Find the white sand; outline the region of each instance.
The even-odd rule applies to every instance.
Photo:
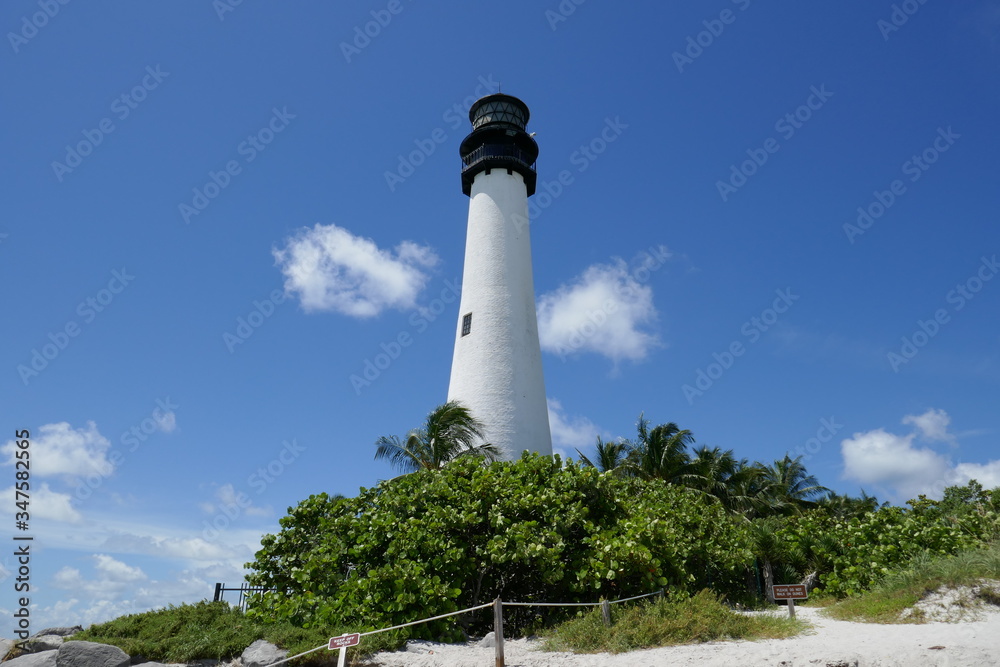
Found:
[[[717,642],[705,644],[653,649],[617,655],[556,653],[540,651],[538,640],[516,640],[505,642],[506,667],[636,667],[682,666],[869,667],[995,667],[1000,665],[1000,613],[985,614],[976,622],[891,625],[842,622],[820,616],[817,609],[797,607],[797,615],[814,625],[813,631],[791,639],[780,640]],[[494,667],[494,649],[480,647],[474,644],[452,645],[410,641],[406,651],[378,654],[371,664],[387,667],[399,666],[426,667]]]

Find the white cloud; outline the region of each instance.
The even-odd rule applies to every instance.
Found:
[[[209,541],[201,537],[159,537],[126,533],[116,533],[108,536],[101,545],[102,549],[124,553],[143,554],[167,558],[180,558],[196,561],[209,561],[242,558],[253,554],[253,549],[245,545],[228,545]]]
[[[845,439],[841,444],[845,468],[844,473],[845,477],[859,481],[864,485],[876,485],[894,490],[897,498],[902,499],[912,498],[921,493],[933,493],[934,485],[944,478],[951,464],[946,458],[930,449],[914,445],[914,434],[902,436],[890,433],[880,428],[866,433],[855,433],[853,438]]]
[[[158,430],[165,433],[172,433],[176,428],[176,415],[173,411],[163,412],[156,410],[153,414]]]
[[[548,412],[550,428],[554,448],[563,456],[576,454],[576,449],[593,445],[600,431],[596,425],[585,417],[571,417],[566,414],[560,401],[553,398],[548,398]]]
[[[245,492],[237,492],[232,483],[228,483],[219,487],[214,494],[219,504],[208,502],[200,503],[199,507],[206,513],[210,514],[218,512],[234,512],[238,515],[269,517],[275,514],[270,506],[264,507],[254,505],[251,498]]]
[[[936,410],[932,408],[920,415],[908,415],[903,418],[902,423],[915,425],[919,430],[924,438],[931,441],[954,442],[955,437],[946,431],[951,420],[948,414],[943,410]]]
[[[616,362],[625,359],[636,361],[642,360],[659,343],[658,336],[642,329],[656,320],[657,312],[653,304],[653,289],[636,279],[637,270],[630,272],[626,263],[620,259],[611,264],[597,264],[589,267],[574,281],[540,297],[537,306],[540,342],[543,349],[564,356],[585,351],[603,355]]]
[[[68,523],[78,523],[82,522],[82,517],[72,505],[70,495],[53,491],[45,481],[37,485],[33,485],[30,491],[30,515],[32,519],[45,519]],[[18,510],[15,504],[16,498],[16,488],[12,486],[0,492],[2,500],[0,510],[6,514],[11,514]]]
[[[83,428],[75,429],[65,422],[43,425],[37,431],[31,441],[31,457],[32,475],[36,477],[61,476],[69,478],[81,478],[94,474],[107,477],[113,472],[114,466],[107,460],[106,455],[111,445],[110,441],[99,433],[95,423],[91,421]],[[13,465],[17,448],[14,441],[9,441],[0,448],[0,452],[9,456],[6,465]]]
[[[105,554],[93,554],[96,578],[87,580],[77,568],[65,566],[55,573],[51,581],[53,587],[65,590],[71,590],[78,595],[86,595],[101,599],[113,599],[118,597],[132,585],[149,579],[140,568],[127,565],[123,562]]]
[[[408,241],[401,242],[393,252],[381,249],[370,239],[357,236],[338,226],[316,224],[312,229],[306,228],[287,241],[285,249],[273,249],[273,255],[285,278],[285,292],[297,294],[305,311],[333,311],[359,318],[373,317],[388,308],[405,309],[416,307],[416,299],[429,277],[423,269],[436,267],[439,259],[431,248]]]
[[[984,488],[989,489],[1000,487],[1000,460],[994,460],[985,464],[967,463],[961,463],[955,466],[952,476],[955,484],[964,484],[969,480],[974,479],[978,481]]]
[[[95,567],[104,577],[110,581],[121,582],[131,582],[148,579],[140,568],[128,566],[123,562],[103,554],[96,554],[94,557],[96,561]]]
[[[160,607],[211,598],[216,582],[238,583],[243,580],[245,563],[252,561],[264,532],[276,532],[277,525],[267,530],[240,528],[237,520],[205,537],[202,530],[208,523],[195,527],[186,519],[180,526],[157,524],[155,517],[144,512],[141,517],[133,517],[116,507],[109,513],[88,512],[87,520],[76,524],[41,522],[31,528],[37,544],[45,545],[47,559],[56,564],[54,575],[41,571],[33,573],[32,624],[39,627],[97,623],[125,614],[137,613]],[[0,636],[11,636],[10,613],[0,608]],[[18,566],[5,556],[0,576]],[[0,508],[8,508],[12,505],[0,496]]]
[[[104,554],[95,554],[93,558],[93,574],[89,577],[76,568],[67,566],[56,572],[48,582],[53,588],[71,592],[72,597],[61,600],[50,606],[39,606],[32,609],[33,624],[44,626],[100,623],[122,615],[143,612],[173,604],[189,603],[204,599],[212,594],[215,582],[237,582],[243,580],[242,568],[218,564],[172,573],[169,579],[154,579],[147,576],[140,568],[129,565]]]
[[[944,488],[955,485],[963,485],[973,478],[989,489],[1000,485],[1000,459],[984,463],[953,463],[951,458],[929,447],[917,444],[918,438],[933,442],[946,442],[958,446],[955,437],[946,430],[951,419],[945,411],[932,409],[920,415],[906,415],[901,423],[915,426],[916,430],[906,435],[893,434],[881,428],[861,433],[842,441],[841,448],[844,465],[844,477],[858,481],[863,485],[875,486],[898,502],[914,498],[921,493],[934,498],[941,498]]]

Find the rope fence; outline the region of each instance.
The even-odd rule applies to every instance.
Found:
[[[647,597],[664,595],[664,590],[612,601],[608,601],[576,603],[557,603],[535,602],[512,602],[504,601],[503,606],[542,606],[546,607],[557,606],[598,606],[606,602],[610,604],[617,604]]]
[[[503,627],[503,606],[534,607],[544,607],[601,606],[604,624],[611,625],[610,605],[617,604],[654,596],[665,597],[665,589],[654,592],[612,601],[562,603],[544,602],[505,602],[498,598],[491,602],[458,611],[384,628],[355,634],[360,637],[399,629],[467,613],[491,607],[494,609],[494,627],[496,662],[496,667],[505,667]],[[265,667],[274,667],[325,648],[329,648],[331,644],[325,644],[320,646],[269,664]],[[344,665],[346,648],[340,648],[339,666]]]
[[[407,627],[448,617],[482,609],[493,606],[492,602],[463,610],[407,623],[386,628],[362,633],[359,633],[360,636],[365,636]]]

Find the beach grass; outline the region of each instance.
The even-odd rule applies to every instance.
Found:
[[[623,607],[612,607],[612,625],[605,627],[600,608],[558,626],[545,635],[545,650],[585,653],[609,652],[618,653],[648,648],[724,640],[747,639],[787,638],[798,634],[809,627],[804,621],[789,619],[786,614],[744,613],[733,611],[714,594],[706,590],[691,597],[676,595],[652,602],[643,602]]]
[[[143,656],[146,660],[167,663],[182,663],[202,659],[228,660],[238,656],[255,640],[264,639],[295,655],[326,644],[331,636],[329,629],[306,629],[287,623],[268,623],[246,617],[238,608],[230,607],[227,603],[206,601],[124,616],[91,627],[71,638],[117,646],[132,656]],[[365,637],[358,649],[350,649],[350,654],[357,655],[396,649],[406,639],[394,633]],[[336,658],[337,653],[323,648],[296,661],[314,663]]]
[[[952,588],[974,585],[984,579],[1000,580],[1000,543],[994,543],[984,548],[967,550],[952,556],[939,556],[923,555],[916,558],[908,568],[889,575],[874,588],[863,594],[843,600],[825,609],[823,613],[839,620],[882,623],[919,623],[926,620],[919,611],[904,617],[903,613],[929,594],[941,588]],[[989,604],[1000,604],[1000,590],[986,589],[979,595],[980,599]]]

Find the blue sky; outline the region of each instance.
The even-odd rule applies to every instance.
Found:
[[[809,3],[777,6],[752,0],[663,3],[543,2],[478,3],[397,1],[272,3],[199,0],[127,4],[13,0],[0,8],[4,203],[0,247],[5,325],[0,333],[0,484],[5,532],[32,535],[32,626],[96,622],[116,615],[210,596],[216,581],[236,583],[259,542],[292,504],[321,491],[349,494],[395,474],[372,456],[379,435],[403,434],[446,398],[462,269],[467,202],[460,189],[458,145],[467,132],[467,105],[497,87],[526,101],[540,148],[532,241],[547,393],[556,449],[589,451],[596,437],[631,437],[638,413],[692,430],[698,442],[764,461],[800,453],[823,484],[850,494],[863,489],[895,502],[972,478],[1000,485],[998,386],[1000,379],[997,119],[1000,115],[1000,4],[997,0]],[[31,432],[31,529],[15,530],[15,431]],[[11,636],[15,575],[8,555],[0,597],[0,635]]]

